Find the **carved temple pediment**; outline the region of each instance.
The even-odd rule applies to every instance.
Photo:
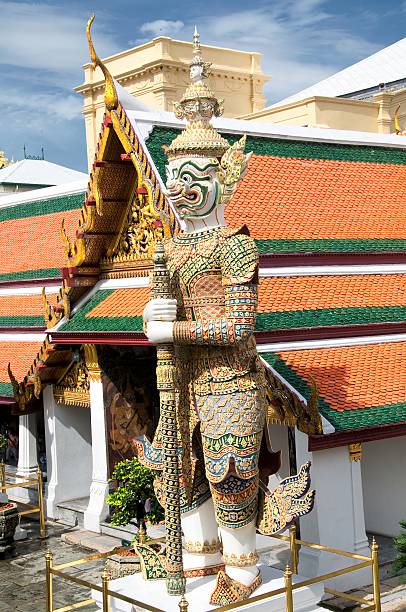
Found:
[[[90,381],[89,370],[84,357],[84,355],[81,351],[73,355],[75,356],[67,370],[54,387],[54,398],[56,403],[63,405],[75,405],[85,407],[90,407]]]

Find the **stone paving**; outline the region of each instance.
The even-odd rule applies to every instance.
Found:
[[[23,522],[22,526],[28,531],[28,539],[16,542],[14,551],[0,557],[0,612],[45,612],[46,600],[45,575],[45,554],[48,548],[53,552],[55,565],[85,556],[90,553],[82,548],[65,543],[61,539],[61,535],[70,529],[54,524],[48,524],[48,536],[46,540],[39,540],[38,522]],[[90,597],[89,590],[69,582],[54,577],[54,607],[59,608]],[[102,560],[68,570],[73,574],[80,573],[80,577],[97,583],[105,561]],[[99,609],[94,604],[80,609],[88,612]]]

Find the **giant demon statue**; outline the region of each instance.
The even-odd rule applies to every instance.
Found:
[[[257,567],[256,536],[260,466],[266,466],[268,475],[278,470],[280,454],[270,451],[263,435],[266,411],[266,380],[262,363],[257,353],[253,334],[257,307],[258,269],[258,251],[246,228],[229,228],[224,221],[224,208],[246,171],[250,156],[243,153],[245,137],[231,146],[210,124],[212,117],[221,115],[222,105],[206,84],[208,64],[202,58],[198,35],[194,35],[194,54],[190,70],[191,83],[176,109],[177,117],[187,119],[187,126],[167,148],[167,193],[173,207],[183,222],[185,229],[165,242],[173,299],[154,299],[144,309],[145,332],[152,343],[174,343],[177,373],[179,441],[182,471],[180,480],[182,523],[184,538],[184,566],[189,575],[217,573],[217,580],[210,603],[221,605],[246,599],[261,583],[261,575]],[[144,439],[136,443],[140,460],[158,471],[162,470],[162,446],[159,426],[153,444]],[[164,502],[165,492],[158,476],[157,495]]]

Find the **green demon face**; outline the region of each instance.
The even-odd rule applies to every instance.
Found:
[[[215,158],[181,158],[170,161],[166,166],[167,178],[167,194],[172,204],[182,219],[204,218],[211,214],[219,204],[221,199],[221,188],[218,175],[219,163]]]

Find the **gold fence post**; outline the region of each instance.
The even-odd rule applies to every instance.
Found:
[[[284,576],[286,593],[286,612],[294,612],[293,603],[292,579],[292,572],[288,563],[285,568]]]
[[[188,612],[189,605],[183,594],[182,597],[179,603],[179,606],[180,612]]]
[[[372,555],[372,564],[373,584],[374,604],[375,608],[375,612],[381,612],[380,588],[379,577],[378,549],[378,544],[373,536],[371,548]]]
[[[43,488],[42,475],[42,471],[39,465],[37,471],[37,475],[38,497],[39,515],[40,527],[40,538],[45,538],[46,536],[45,516],[44,507]]]
[[[46,591],[47,589],[46,598],[46,612],[53,612],[53,596],[52,567],[53,557],[52,552],[48,549],[45,556],[46,566]]]
[[[6,484],[5,467],[4,460],[2,460],[0,465],[0,469],[1,489],[1,493],[6,493]]]
[[[289,529],[290,549],[290,561],[293,574],[298,574],[298,553],[296,539],[296,525],[292,524]]]
[[[108,592],[109,586],[109,579],[110,577],[108,572],[107,571],[103,571],[102,576],[102,594],[103,612],[109,612],[109,596]]]

